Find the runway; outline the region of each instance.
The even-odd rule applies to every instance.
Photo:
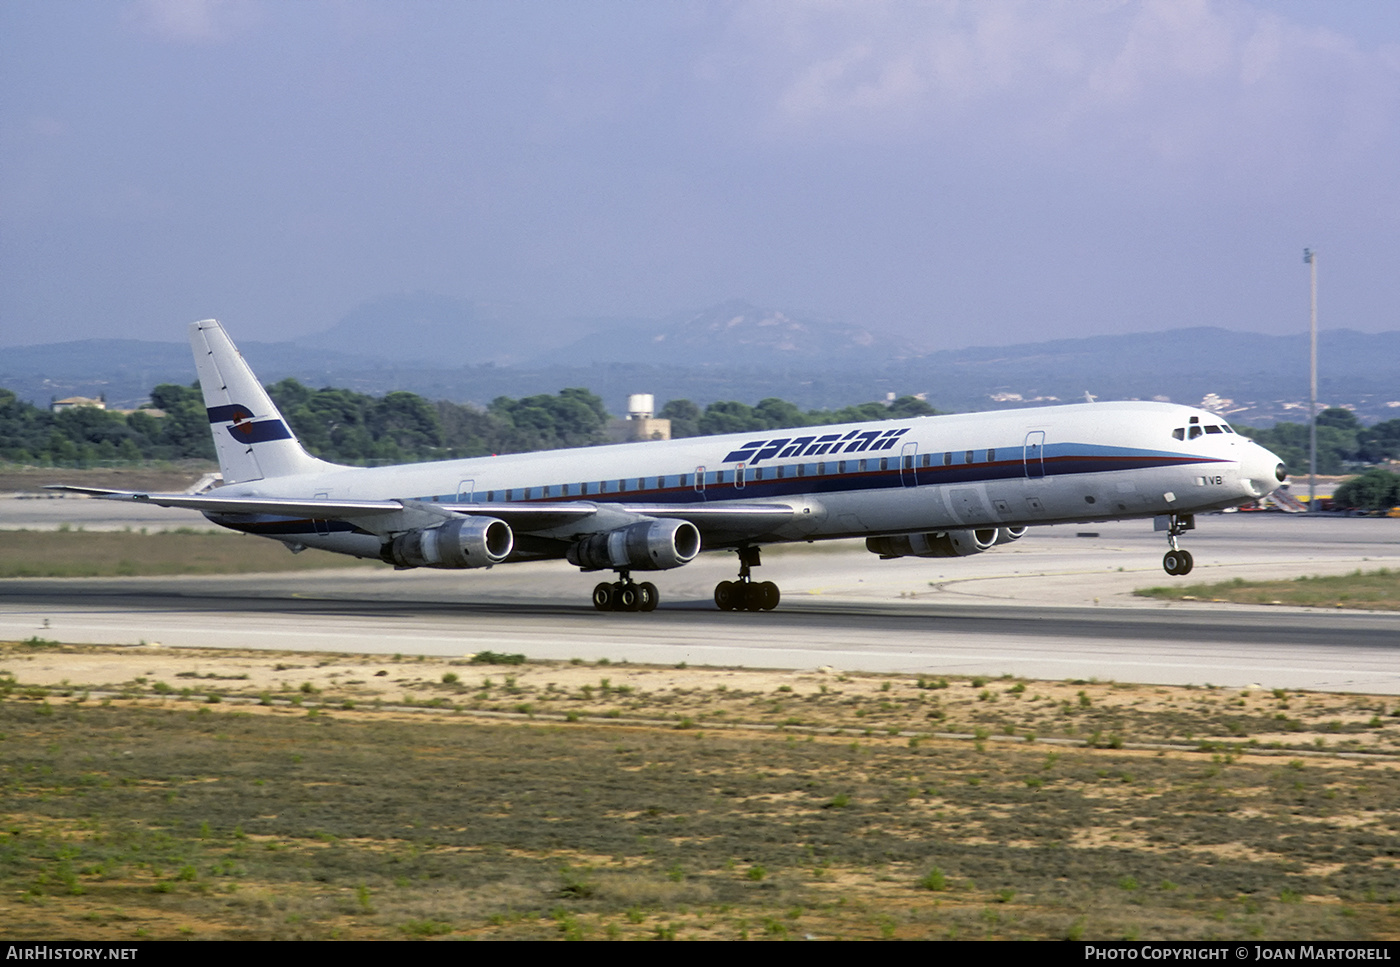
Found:
[[[588,604],[587,593],[597,578],[556,562],[468,572],[345,571],[235,577],[14,580],[0,582],[0,636],[17,641],[34,635],[73,642],[451,655],[490,649],[544,658],[879,671],[1240,686],[1251,685],[1400,694],[1400,614],[1187,603],[1168,605],[1132,597],[1132,589],[1174,581],[1159,571],[1162,540],[1145,521],[1043,529],[1008,547],[962,559],[880,561],[856,545],[765,549],[763,576],[785,589],[781,609],[770,613],[719,613],[709,599],[714,582],[732,576],[733,555],[706,555],[686,568],[651,576],[662,589],[662,608],[651,614],[596,613]],[[1189,581],[1327,573],[1400,565],[1400,521],[1287,518],[1275,515],[1205,517],[1188,542],[1199,564]]]

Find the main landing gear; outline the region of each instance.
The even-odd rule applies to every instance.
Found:
[[[1177,538],[1186,531],[1194,528],[1194,516],[1189,514],[1180,515],[1172,514],[1168,518],[1166,527],[1170,549],[1163,557],[1163,568],[1168,575],[1183,576],[1191,572],[1194,564],[1191,552],[1179,549]]]
[[[595,587],[592,597],[594,608],[601,611],[649,612],[655,610],[659,602],[659,592],[655,585],[650,582],[635,583],[631,580],[629,571],[618,571],[620,580],[610,583],[606,582],[600,583]]]
[[[780,590],[774,582],[752,582],[750,568],[760,566],[760,549],[755,546],[745,546],[738,549],[740,564],[739,581],[721,581],[715,588],[714,599],[717,606],[722,610],[770,611],[776,608],[780,600]]]

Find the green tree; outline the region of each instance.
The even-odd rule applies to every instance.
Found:
[[[595,445],[604,441],[604,430],[608,417],[603,401],[586,389],[568,388],[555,395],[542,394],[517,400],[502,396],[493,401],[487,411],[500,422],[500,446],[496,452],[509,452]]]
[[[1333,499],[1334,504],[1342,507],[1358,509],[1383,510],[1400,504],[1400,475],[1380,468],[1373,468],[1365,473],[1344,482],[1338,487]]]
[[[748,405],[735,401],[722,401],[709,404],[698,422],[699,435],[704,436],[732,433],[759,431],[767,428],[766,422]]]
[[[699,421],[702,414],[698,406],[688,399],[670,400],[657,415],[661,418],[671,420],[671,435],[673,439],[687,438],[700,435]]]
[[[903,396],[894,400],[888,408],[888,418],[897,419],[936,415],[938,411],[924,400],[914,396]]]
[[[153,388],[151,395],[153,405],[167,414],[160,420],[159,455],[171,459],[195,457],[213,460],[215,456],[208,415],[197,383],[187,387],[174,384],[162,384]]]
[[[1400,458],[1400,418],[1378,423],[1358,433],[1358,457],[1368,463],[1377,463],[1387,460]]]
[[[767,398],[760,401],[754,409],[754,416],[763,421],[765,429],[774,429],[803,426],[807,425],[807,416],[793,404],[777,398]]]

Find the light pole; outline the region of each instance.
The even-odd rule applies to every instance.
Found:
[[[1310,266],[1311,309],[1310,314],[1310,382],[1309,501],[1308,513],[1314,513],[1316,506],[1316,472],[1317,464],[1316,441],[1317,397],[1317,253],[1308,247],[1304,249],[1304,262]]]

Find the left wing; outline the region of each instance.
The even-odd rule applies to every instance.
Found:
[[[214,514],[258,514],[319,519],[355,519],[423,510],[438,517],[481,516],[503,519],[519,532],[546,531],[597,516],[602,530],[617,526],[616,516],[619,512],[634,520],[646,518],[686,520],[706,535],[732,537],[767,533],[799,516],[798,509],[786,504],[736,503],[692,504],[687,505],[624,503],[603,505],[588,501],[548,502],[439,503],[411,500],[362,500],[283,498],[156,493],[52,484],[44,489],[82,494],[97,498],[151,504],[162,507],[183,508]]]

